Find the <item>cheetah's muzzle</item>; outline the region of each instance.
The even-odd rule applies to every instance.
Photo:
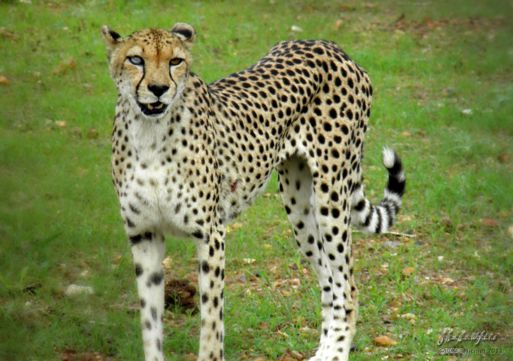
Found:
[[[152,116],[160,115],[160,114],[164,113],[167,108],[167,104],[161,103],[160,101],[156,101],[158,102],[144,104],[139,102],[137,102],[141,110],[145,115]]]

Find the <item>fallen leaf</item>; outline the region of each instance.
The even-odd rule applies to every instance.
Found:
[[[340,19],[336,20],[336,21],[334,25],[335,30],[339,30],[342,24],[343,23],[341,19]]]
[[[189,353],[185,355],[185,361],[196,361],[197,357],[197,355],[192,353]]]
[[[504,164],[509,162],[510,160],[510,155],[507,153],[500,153],[497,158],[500,163]]]
[[[53,70],[53,74],[56,75],[60,75],[65,73],[76,68],[77,64],[75,59],[71,57],[63,61]]]
[[[292,25],[291,27],[291,31],[296,32],[302,32],[303,30],[302,28],[296,25]]]
[[[442,277],[441,282],[443,285],[447,285],[452,284],[455,282],[452,278],[448,277]]]
[[[339,6],[340,11],[345,12],[356,11],[356,6],[349,5],[345,4],[343,4]]]
[[[472,109],[468,108],[464,109],[462,109],[461,112],[463,115],[472,115],[473,113]]]
[[[402,274],[405,276],[409,276],[415,272],[415,269],[412,267],[407,267],[402,270]]]
[[[120,254],[118,254],[114,256],[113,260],[113,264],[117,266],[118,265],[120,264],[123,258],[124,257]]]
[[[513,225],[509,226],[508,231],[508,233],[512,239],[513,237]]]
[[[6,76],[2,75],[0,75],[0,85],[1,85],[5,86],[10,85],[10,81]]]
[[[18,36],[13,32],[9,30],[4,27],[0,27],[0,37],[11,40],[17,40]]]
[[[416,315],[412,313],[407,313],[403,314],[399,317],[410,320],[411,319],[416,319]]]
[[[99,137],[99,133],[97,129],[93,128],[91,128],[88,130],[87,137],[89,139],[97,139]]]
[[[304,356],[300,353],[296,351],[287,350],[279,359],[278,361],[299,361],[304,360]]]
[[[166,271],[170,271],[172,266],[172,261],[171,257],[167,256],[162,262],[162,265]]]
[[[60,360],[63,361],[113,361],[116,359],[109,357],[97,352],[78,352],[75,350],[67,348],[60,352]]]
[[[57,120],[59,121],[55,121],[55,125],[59,128],[65,128],[67,126],[67,122],[63,120]]]
[[[397,343],[398,342],[389,337],[385,335],[382,336],[379,336],[377,337],[373,340],[375,345],[383,347],[387,347],[396,345]]]
[[[492,227],[493,228],[498,226],[498,221],[492,218],[483,218],[485,219],[481,219],[481,224],[484,226],[488,227]]]
[[[306,326],[299,328],[300,332],[310,334],[317,334],[318,331],[307,326]]]

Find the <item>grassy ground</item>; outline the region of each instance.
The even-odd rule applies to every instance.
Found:
[[[199,35],[195,51],[195,71],[209,82],[253,63],[279,40],[295,38],[323,38],[336,41],[371,74],[376,91],[374,110],[367,139],[365,167],[368,195],[377,200],[380,196],[386,175],[380,164],[380,147],[391,144],[403,155],[408,177],[408,193],[396,232],[416,234],[416,238],[355,235],[357,278],[360,290],[361,312],[352,360],[455,360],[439,354],[437,341],[444,328],[495,333],[501,337],[495,342],[449,344],[485,354],[462,357],[474,360],[513,360],[513,258],[511,250],[513,217],[513,22],[513,5],[507,1],[424,1],[420,2],[296,1],[196,2],[93,1],[31,1],[0,2],[0,84],[0,349],[0,360],[61,360],[76,352],[96,352],[124,361],[142,359],[133,270],[110,178],[110,131],[116,93],[107,73],[106,56],[98,28],[105,22],[124,35],[141,27],[169,27],[177,20],[193,23]],[[320,299],[313,277],[296,250],[277,196],[277,185],[274,179],[265,195],[232,226],[228,236],[226,310],[227,360],[276,360],[289,349],[310,356],[318,338]],[[178,310],[166,314],[166,353],[169,360],[191,359],[197,347],[198,316]],[[182,240],[168,240],[173,277],[194,278],[194,245]],[[93,286],[95,295],[65,298],[63,291],[71,283]],[[385,334],[398,342],[389,348],[375,346],[372,339]],[[290,30],[295,24],[302,32]],[[499,355],[489,354],[498,347]]]

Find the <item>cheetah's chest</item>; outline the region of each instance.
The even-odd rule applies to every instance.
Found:
[[[179,167],[177,163],[169,161],[169,154],[166,150],[169,143],[161,140],[165,130],[165,126],[159,126],[155,124],[142,123],[133,127],[129,133],[130,145],[134,155],[131,161],[131,168],[125,169],[126,175],[122,188],[120,200],[122,208],[129,215],[135,228],[146,229],[162,229],[171,234],[179,236],[184,235],[187,231],[180,213],[180,208],[184,198],[183,183],[179,176]]]
[[[165,229],[168,233],[179,236],[185,233],[183,221],[179,216],[179,207],[181,195],[180,188],[178,184],[172,182],[173,166],[165,167],[154,164],[145,164],[144,167],[137,163],[124,188],[124,193],[127,195],[121,199],[121,204],[124,209],[130,210],[133,215],[135,226],[144,229],[150,229],[154,228]]]

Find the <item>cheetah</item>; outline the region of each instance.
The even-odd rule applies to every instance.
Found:
[[[112,176],[133,258],[139,301],[145,361],[163,361],[163,331],[164,293],[162,260],[165,252],[164,235],[194,238],[197,248],[201,327],[198,361],[225,361],[223,311],[226,225],[251,204],[264,189],[274,170],[278,173],[280,194],[298,246],[315,271],[321,291],[322,319],[319,346],[311,361],[348,361],[357,315],[357,290],[354,280],[350,225],[375,233],[384,232],[394,223],[406,185],[401,160],[393,150],[385,148],[382,159],[389,175],[382,202],[373,206],[364,195],[361,164],[364,138],[370,113],[372,87],[367,73],[350,59],[335,43],[327,41],[285,41],[277,44],[253,66],[207,85],[192,70],[191,47],[197,35],[190,24],[177,23],[170,30],[145,29],[124,37],[104,25],[101,29],[107,46],[110,72],[118,92],[112,136]]]

